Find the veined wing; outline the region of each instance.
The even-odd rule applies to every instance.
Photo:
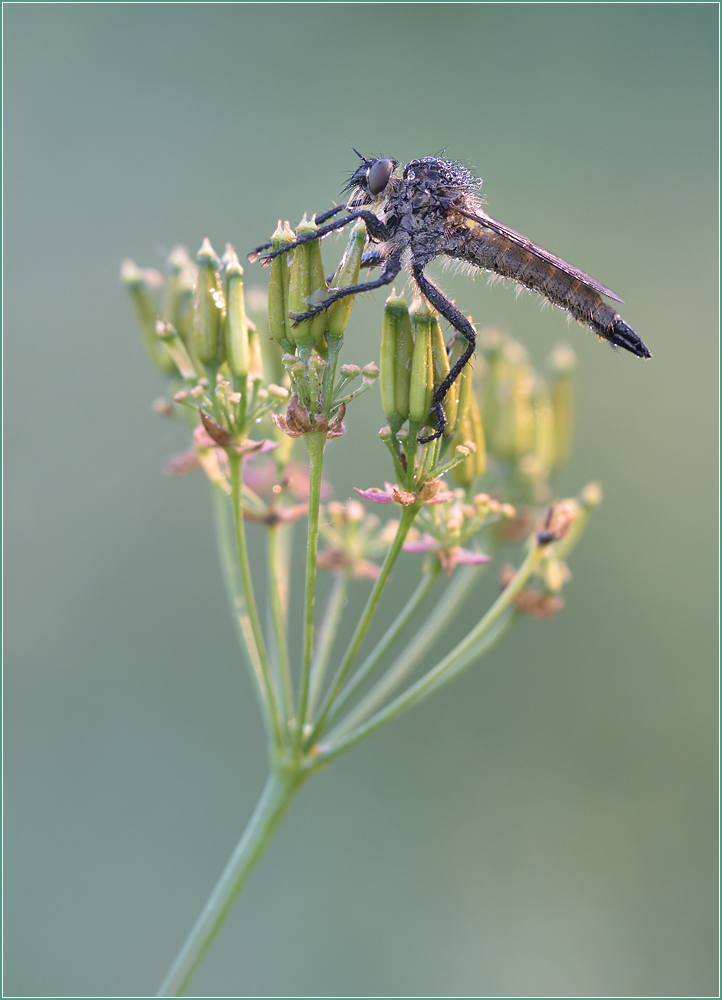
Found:
[[[517,232],[484,214],[477,214],[468,211],[455,204],[448,206],[455,212],[504,237],[532,254],[538,258],[548,263],[597,292],[613,299],[618,302],[624,302],[614,292],[585,273],[552,254]]]

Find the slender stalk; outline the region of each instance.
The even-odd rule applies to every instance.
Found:
[[[338,359],[343,342],[343,336],[328,335],[327,339],[328,353],[327,359],[328,365],[324,372],[323,381],[323,397],[326,401],[331,398],[331,389],[334,384]]]
[[[312,745],[321,730],[352,665],[376,611],[388,579],[411,526],[420,507],[415,503],[402,509],[402,514],[394,540],[386,555],[379,576],[376,580],[343,659],[338,669],[332,685],[325,699],[316,723],[307,741],[307,745]]]
[[[325,764],[377,729],[420,701],[439,686],[447,673],[453,673],[462,660],[468,665],[472,659],[471,654],[475,649],[502,617],[525,584],[545,553],[547,547],[534,545],[512,580],[482,619],[454,649],[420,679],[365,723],[335,743],[320,747],[316,759]]]
[[[294,717],[294,700],[289,655],[286,619],[287,609],[287,595],[288,575],[286,571],[288,554],[281,542],[281,532],[285,530],[280,523],[268,525],[267,536],[268,578],[269,601],[278,663],[278,670],[283,706],[283,712],[287,725]]]
[[[349,575],[344,572],[335,576],[333,586],[328,598],[322,623],[320,628],[317,647],[311,668],[308,707],[308,715],[312,718],[319,700],[334,641],[337,635],[342,613],[346,602],[349,582]]]
[[[323,456],[326,442],[326,433],[304,434],[310,464],[308,524],[304,610],[301,677],[298,712],[297,745],[302,741],[307,709],[310,677],[314,643],[318,540],[319,528],[319,512]]]
[[[160,997],[182,996],[186,989],[197,967],[225,920],[238,894],[289,807],[304,777],[298,770],[287,773],[274,772],[270,775],[254,812],[247,826],[200,915],[156,995]]]
[[[282,746],[284,739],[284,731],[279,708],[277,695],[271,672],[269,660],[255,600],[249,564],[242,505],[242,457],[230,447],[227,451],[231,481],[231,500],[233,512],[234,530],[239,574],[254,643],[258,653],[260,671],[258,675],[264,699],[268,703],[276,746]]]
[[[508,608],[499,619],[490,629],[485,636],[440,677],[428,691],[427,695],[433,693],[483,656],[507,633],[518,618],[520,613],[514,608]]]
[[[456,572],[451,582],[430,614],[413,639],[394,662],[390,669],[329,735],[329,742],[335,742],[342,736],[371,716],[386,700],[389,696],[413,670],[447,628],[450,620],[463,604],[486,566],[480,565],[463,567]]]
[[[219,486],[213,486],[212,490],[214,503],[216,537],[223,578],[232,616],[241,647],[245,652],[253,684],[269,738],[274,739],[274,727],[266,687],[263,681],[263,672],[259,652],[256,646],[244,596],[242,590],[238,567],[234,552],[234,541],[229,527],[226,495]]]
[[[435,584],[441,568],[440,562],[437,557],[429,570],[424,573],[414,593],[377,645],[341,692],[334,704],[330,718],[336,717],[343,707],[373,671],[419,609]],[[346,729],[346,718],[343,725]]]

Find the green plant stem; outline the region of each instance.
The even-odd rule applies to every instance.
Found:
[[[311,667],[308,712],[309,716],[313,717],[321,692],[334,642],[337,635],[342,613],[346,602],[350,577],[344,572],[335,576],[333,586],[328,598],[324,615],[320,630],[314,659]]]
[[[263,672],[259,652],[256,646],[244,596],[242,590],[235,553],[235,545],[228,521],[228,499],[222,488],[214,484],[212,488],[214,507],[217,544],[225,588],[240,644],[245,653],[251,675],[252,685],[257,697],[269,739],[274,740],[274,726],[266,689],[263,679]]]
[[[277,655],[279,680],[286,724],[292,720],[294,713],[294,700],[289,655],[286,620],[287,608],[288,572],[287,574],[288,551],[287,546],[283,544],[281,533],[287,531],[280,523],[269,525],[267,532],[268,577],[269,599]]]
[[[334,743],[345,734],[371,716],[374,712],[412,671],[423,657],[428,654],[435,643],[448,627],[450,621],[464,603],[484,570],[484,565],[470,565],[458,569],[450,583],[425,622],[417,631],[413,639],[394,662],[388,671],[348,715],[344,717],[329,735],[329,741]]]
[[[327,342],[328,353],[327,357],[328,365],[324,372],[323,381],[323,398],[327,400],[331,399],[331,390],[334,384],[338,359],[343,342],[343,336],[339,336],[327,335]]]
[[[546,552],[546,546],[534,545],[511,581],[483,618],[452,651],[415,683],[365,723],[336,742],[322,745],[315,756],[316,761],[325,764],[386,723],[416,704],[441,685],[447,673],[458,672],[457,667],[463,661],[466,666],[472,661],[472,652],[478,654],[481,642],[499,621],[522,589]]]
[[[250,820],[198,919],[156,995],[160,997],[182,996],[200,962],[226,918],[238,894],[289,807],[304,778],[303,772],[296,769],[288,772],[274,772],[269,776],[260,799]]]
[[[311,666],[313,657],[315,620],[315,610],[319,521],[319,511],[323,457],[326,441],[326,433],[304,434],[309,457],[309,497],[306,566],[301,675],[297,724],[297,746],[301,743],[307,711]]]
[[[282,746],[284,741],[284,730],[280,714],[279,705],[254,595],[247,548],[242,503],[242,458],[232,447],[227,450],[231,481],[231,499],[238,566],[242,590],[244,595],[254,644],[257,651],[260,667],[258,677],[264,699],[268,704],[274,738],[277,747]]]
[[[433,693],[483,656],[505,635],[520,616],[520,612],[513,608],[508,608],[498,620],[481,639],[478,643],[474,646],[440,677],[428,691],[427,695]]]
[[[329,718],[332,719],[338,716],[343,707],[374,670],[419,609],[437,581],[441,567],[440,561],[435,558],[430,569],[424,573],[414,593],[377,645],[340,693],[335,702]]]
[[[325,699],[314,727],[307,741],[308,746],[312,745],[320,732],[353,663],[376,611],[388,579],[411,526],[421,505],[415,503],[402,508],[402,513],[394,540],[386,555],[379,575],[375,582],[363,612],[329,691]]]

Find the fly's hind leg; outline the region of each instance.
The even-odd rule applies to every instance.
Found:
[[[466,348],[451,368],[448,374],[435,390],[432,409],[437,418],[438,424],[436,431],[427,437],[419,440],[421,444],[437,439],[443,434],[447,422],[442,403],[449,390],[459,376],[474,352],[476,344],[476,333],[472,325],[459,309],[425,276],[421,267],[413,264],[412,270],[413,276],[421,292],[430,303],[467,341]]]

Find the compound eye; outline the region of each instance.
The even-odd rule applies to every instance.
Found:
[[[390,159],[378,159],[373,162],[368,172],[367,185],[369,193],[374,196],[379,195],[386,187],[389,181],[394,168],[394,161]]]

